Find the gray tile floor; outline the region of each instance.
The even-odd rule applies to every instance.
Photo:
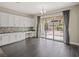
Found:
[[[28,38],[30,39],[26,39],[22,41],[7,45],[1,47],[5,54],[9,57],[79,57],[79,47],[74,45],[67,45],[61,42],[53,41],[54,40],[49,40],[41,38]]]

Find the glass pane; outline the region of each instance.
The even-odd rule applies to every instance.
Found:
[[[64,20],[63,19],[59,19],[55,22],[54,23],[54,40],[64,41],[63,40],[63,32],[64,28],[63,30],[64,23]]]
[[[52,19],[48,19],[47,22],[47,27],[48,25],[46,32],[46,36],[47,34],[46,38],[53,39],[53,25],[52,21],[51,23]]]
[[[39,25],[40,29],[39,27],[40,32],[39,30],[40,35],[38,36],[42,37],[45,37],[45,31],[44,27],[45,29],[44,23],[45,25],[45,21],[46,20],[42,19],[40,21],[40,27]]]

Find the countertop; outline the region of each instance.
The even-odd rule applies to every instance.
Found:
[[[25,32],[27,33],[34,32],[36,31],[15,31],[13,32],[4,32],[0,33],[1,34],[13,33]]]

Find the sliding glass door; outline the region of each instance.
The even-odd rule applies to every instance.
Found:
[[[64,24],[63,16],[61,15],[57,15],[59,16],[53,16],[50,18],[41,18],[40,21],[40,29],[41,27],[40,32],[40,37],[47,38],[52,40],[56,40],[63,41],[63,33],[64,27],[63,28]]]

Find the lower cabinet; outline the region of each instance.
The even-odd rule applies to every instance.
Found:
[[[10,35],[10,41],[9,42],[11,43],[23,40],[25,39],[25,34],[23,33],[13,33],[11,34]]]
[[[0,35],[0,46],[2,46],[2,35]]]
[[[18,33],[20,34],[18,38],[18,39],[22,40],[25,39],[25,33]]]
[[[0,34],[0,46],[12,43],[20,41],[26,39],[24,38],[33,37],[34,37],[34,32],[31,32],[31,35],[29,36],[27,32],[20,32],[18,33],[12,33]]]
[[[9,38],[9,34],[2,34],[2,45],[4,45],[8,44],[10,39]]]
[[[12,43],[20,41],[25,39],[25,33],[9,33],[7,34],[0,34],[0,46]]]
[[[9,36],[9,43],[11,43],[15,42],[15,33],[10,33]]]
[[[25,38],[25,34],[23,33],[16,33],[15,36],[15,41],[18,41],[26,39]]]

